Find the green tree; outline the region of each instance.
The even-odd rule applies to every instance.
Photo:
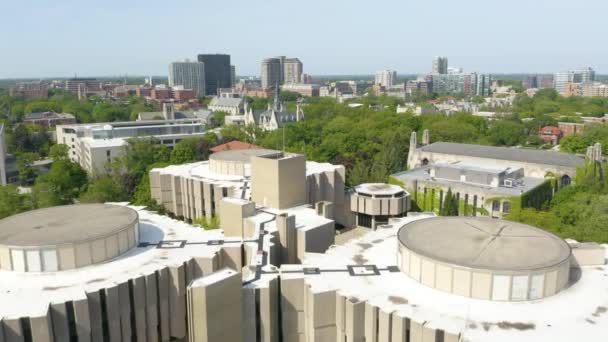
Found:
[[[150,166],[156,163],[164,163],[169,161],[171,152],[168,147],[157,143],[157,139],[145,138],[133,138],[128,140],[124,153],[109,164],[110,172],[115,181],[118,183],[128,196],[132,196]]]
[[[503,145],[512,146],[517,145],[521,143],[525,140],[526,134],[525,136],[524,126],[520,123],[512,121],[503,121],[505,120],[496,122],[489,127],[488,134],[488,140],[494,145]]]
[[[18,178],[21,185],[29,185],[36,177],[36,172],[33,167],[34,162],[38,160],[39,158],[38,154],[31,152],[26,152],[18,155],[17,160]]]
[[[21,194],[16,186],[12,185],[6,186],[0,186],[0,218],[2,218],[16,214],[24,211],[31,210],[33,207],[31,196],[27,194]]]
[[[574,134],[565,137],[560,140],[560,150],[565,152],[574,153],[585,153],[588,146],[587,140],[580,135]]]
[[[67,145],[63,144],[57,144],[50,147],[49,156],[53,161],[63,160],[67,160],[69,156],[69,148]]]
[[[223,111],[215,111],[217,112],[213,112],[213,118],[214,124],[216,127],[219,126],[223,126],[225,123],[225,116],[229,114]]]
[[[118,183],[110,176],[102,176],[89,184],[86,191],[80,197],[80,201],[84,203],[94,203],[117,202],[127,200],[127,197],[125,193]]]
[[[69,204],[73,203],[74,199],[78,198],[85,188],[88,181],[86,172],[78,164],[68,160],[58,160],[54,161],[48,173],[37,178],[33,189],[33,194],[35,202],[38,207],[45,207]]]
[[[220,228],[220,222],[218,217],[214,216],[210,218],[204,216],[193,220],[193,224],[198,225],[200,225],[203,229],[208,230],[212,230]]]
[[[442,216],[458,216],[458,209],[459,205],[457,197],[452,194],[451,188],[448,188],[448,190],[445,196],[443,205],[439,213]]]

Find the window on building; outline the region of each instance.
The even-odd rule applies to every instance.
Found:
[[[504,202],[503,205],[503,213],[509,213],[511,210],[511,203],[509,202]]]
[[[358,226],[362,227],[371,228],[372,228],[372,216],[366,214],[360,213],[359,212],[357,216]]]
[[[495,201],[492,202],[492,210],[495,211],[500,211],[500,201],[495,200]]]

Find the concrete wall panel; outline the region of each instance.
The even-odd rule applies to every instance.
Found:
[[[471,297],[478,299],[483,299],[487,300],[491,298],[491,291],[492,281],[491,274],[487,273],[479,273],[473,272],[472,276]]]

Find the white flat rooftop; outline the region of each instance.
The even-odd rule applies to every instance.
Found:
[[[351,240],[342,246],[333,246],[324,254],[307,254],[304,266],[319,268],[321,273],[317,275],[306,275],[306,281],[314,291],[337,290],[345,295],[369,302],[387,312],[402,312],[413,319],[450,332],[462,333],[463,341],[524,342],[549,341],[553,342],[592,341],[605,341],[608,336],[608,266],[584,267],[580,273],[580,278],[563,291],[553,296],[536,301],[518,302],[499,302],[473,299],[442,292],[426,286],[400,272],[386,271],[387,266],[397,266],[398,244],[397,231],[404,223],[424,218],[424,215],[399,219],[403,222],[372,232],[360,238]],[[381,270],[377,276],[352,276],[347,272],[323,272],[323,269],[346,269],[348,265],[374,265]]]
[[[167,240],[185,240],[189,242],[206,242],[212,240],[237,241],[240,243],[240,239],[224,237],[222,230],[204,230],[173,219],[143,210],[139,207],[129,206],[139,212],[140,243],[151,243],[145,247],[136,247],[116,258],[103,263],[60,272],[28,273],[0,270],[0,317],[15,318],[45,314],[49,303],[62,302],[66,300],[84,297],[86,292],[90,292],[151,273],[167,265],[180,265],[194,257],[211,256],[223,246],[192,244],[186,244],[181,248],[157,248],[158,241]]]

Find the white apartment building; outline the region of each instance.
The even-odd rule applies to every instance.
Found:
[[[393,86],[396,81],[397,77],[396,71],[392,70],[382,70],[377,72],[376,71],[375,79],[375,83],[376,85],[388,88]]]
[[[182,86],[186,89],[192,89],[195,96],[198,97],[205,95],[205,79],[204,62],[183,61],[185,62],[174,62],[169,65],[169,86],[173,87]]]
[[[129,138],[157,138],[160,144],[172,147],[185,138],[201,137],[207,132],[203,120],[196,118],[191,119],[142,121],[86,124],[58,125],[56,129],[57,142],[69,146],[69,156],[71,160],[78,163],[91,174],[102,174],[107,172],[107,164],[124,153]]]

